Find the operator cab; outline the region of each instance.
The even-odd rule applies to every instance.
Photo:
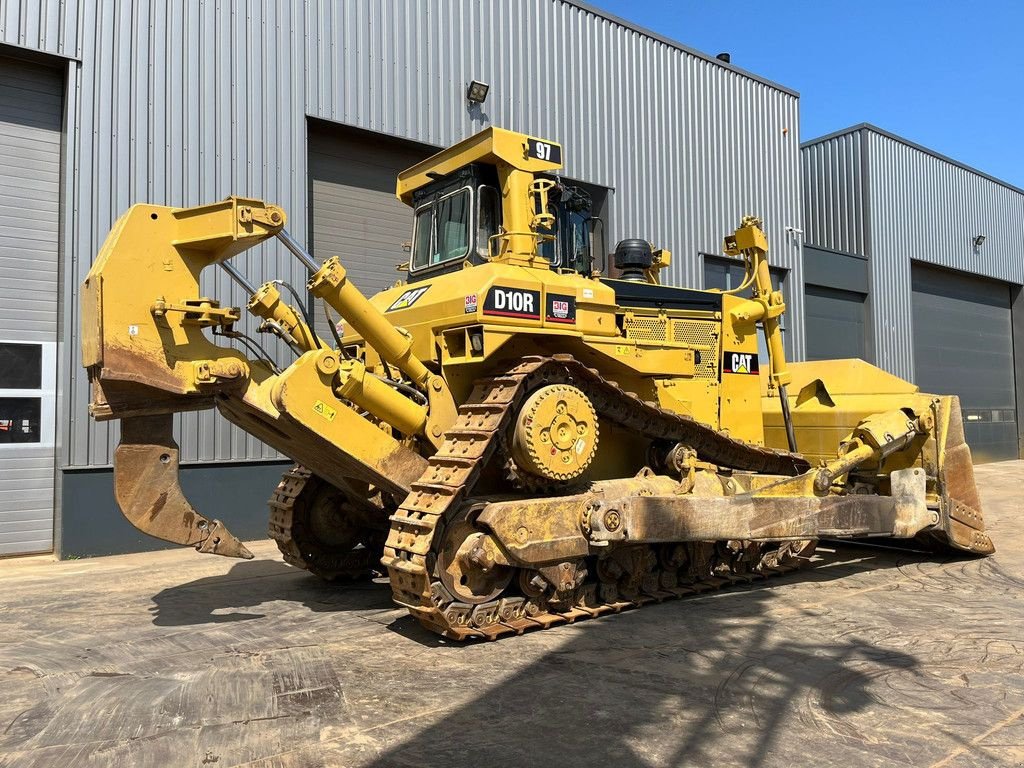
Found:
[[[497,171],[493,165],[474,163],[444,176],[435,173],[433,181],[413,192],[414,224],[408,275],[410,283],[461,269],[466,266],[486,263],[499,247],[497,236],[503,232],[501,196]],[[548,194],[548,213],[553,215],[554,227],[541,233],[550,236],[539,243],[538,251],[553,268],[590,275],[592,270],[593,236],[600,220],[592,215],[593,203],[588,193],[580,188],[553,178],[555,185]]]

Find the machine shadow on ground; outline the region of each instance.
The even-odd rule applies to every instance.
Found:
[[[1006,717],[1001,708],[1020,706],[1003,683],[1020,658],[991,639],[1019,635],[1011,617],[1000,626],[989,609],[1019,587],[1019,577],[992,559],[951,558],[897,550],[822,545],[814,569],[515,638],[458,644],[433,636],[393,605],[387,583],[328,584],[275,560],[236,561],[226,573],[163,589],[151,597],[152,626],[120,638],[103,629],[45,636],[7,654],[10,669],[39,670],[7,679],[14,702],[6,732],[0,733],[0,765],[50,766],[67,754],[66,764],[161,768],[166,765],[248,765],[254,768],[301,768],[333,765],[432,768],[551,766],[570,768],[706,765],[756,766],[929,764]],[[935,638],[937,610],[961,604],[957,628]],[[972,645],[951,649],[954,640],[971,643],[976,631],[987,661],[977,662]]]
[[[506,678],[493,681],[472,674],[466,682],[480,689],[479,695],[381,754],[371,763],[376,767],[465,765],[470,754],[475,765],[500,766],[550,765],[571,766],[613,765],[623,768],[688,765],[800,765],[810,758],[806,744],[786,742],[783,722],[798,717],[820,737],[856,743],[860,738],[849,717],[878,703],[870,690],[882,678],[897,686],[916,676],[919,660],[909,653],[881,649],[854,634],[824,643],[800,636],[765,613],[786,603],[766,584],[665,603],[560,630],[566,641]],[[784,577],[822,583],[851,574],[841,565]],[[897,568],[908,556],[885,553],[872,559],[878,568]],[[825,553],[825,560],[835,566],[851,553]],[[503,641],[514,652],[515,639]],[[880,755],[877,745],[870,751],[876,760]]]
[[[255,620],[266,616],[253,609],[267,602],[280,601],[299,603],[314,612],[387,610],[396,607],[391,600],[391,592],[386,583],[338,581],[330,583],[279,561],[253,560],[236,562],[226,574],[201,578],[161,590],[152,597],[153,624],[159,626],[182,626]]]
[[[314,612],[331,612],[396,609],[386,578],[377,578],[372,581],[346,581],[327,582],[279,561],[252,560],[236,562],[226,574],[201,578],[161,590],[152,597],[153,624],[159,626],[182,626],[255,620],[266,616],[251,609],[271,601],[298,602]],[[888,551],[854,546],[830,547],[818,549],[815,568],[781,577],[785,581],[828,581],[849,575],[854,570],[875,570],[897,567],[903,560],[928,559],[928,555],[915,552]],[[441,639],[429,632],[421,631],[417,622],[403,619],[390,623],[390,629],[428,645],[436,645]],[[730,593],[770,589],[780,583],[780,577],[729,588]]]

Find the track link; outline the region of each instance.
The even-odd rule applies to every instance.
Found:
[[[656,576],[654,587],[630,599],[605,599],[613,590],[600,590],[598,583],[585,583],[579,588],[573,604],[564,610],[548,610],[544,602],[525,597],[506,598],[480,605],[458,604],[431,574],[434,541],[445,520],[467,502],[484,469],[494,460],[504,433],[526,396],[537,386],[548,383],[568,383],[585,391],[603,418],[645,436],[682,442],[695,449],[701,458],[729,468],[793,476],[808,469],[807,461],[799,455],[739,441],[683,415],[666,411],[627,392],[569,356],[528,357],[504,373],[478,381],[441,446],[394,515],[381,562],[387,567],[395,601],[409,610],[425,627],[446,637],[460,640],[477,637],[490,639],[623,610],[656,601],[700,592],[787,571],[805,562],[805,558],[791,558],[792,562],[780,562],[773,567],[761,566],[747,574],[729,573],[721,568],[713,574],[697,574],[682,585]]]

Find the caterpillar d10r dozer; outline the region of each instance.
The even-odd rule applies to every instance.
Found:
[[[83,361],[91,377],[93,418],[122,420],[121,441],[115,456],[116,498],[128,520],[148,534],[210,553],[252,557],[224,525],[193,510],[178,485],[178,451],[170,429],[174,412],[215,407],[230,421],[297,461],[270,499],[270,530],[288,562],[329,579],[365,575],[384,564],[396,600],[431,630],[458,639],[522,632],[788,571],[807,561],[818,538],[890,537],[979,554],[990,554],[957,397],[931,395],[858,359],[787,364],[778,321],[786,305],[771,283],[761,222],[749,216],[725,241],[724,251],[746,265],[746,280],[735,292],[692,290],[658,284],[671,255],[640,239],[621,241],[607,266],[587,193],[557,179],[563,148],[552,142],[491,127],[400,174],[396,194],[415,211],[407,280],[367,300],[335,257],[318,264],[286,233],[284,210],[242,197],[187,210],[136,204],[117,221],[82,288]],[[251,295],[247,309],[297,353],[290,363],[234,349],[241,310],[200,294],[200,272],[223,267]],[[276,236],[309,269],[308,295],[288,304],[275,281],[252,287],[228,260],[254,244]],[[318,338],[307,313],[313,301],[325,302],[344,322],[333,340]],[[766,341],[763,367],[759,361],[758,328]]]

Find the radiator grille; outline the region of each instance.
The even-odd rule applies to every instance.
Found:
[[[626,338],[649,342],[668,342],[685,345],[698,353],[693,377],[702,379],[718,380],[719,339],[719,324],[714,322],[694,320],[670,319],[666,317],[632,317],[625,318],[623,328]]]
[[[653,341],[667,341],[667,318],[628,318],[624,325],[624,329],[627,338],[638,340]]]
[[[696,347],[711,349],[717,347],[717,324],[709,322],[689,321],[678,320],[674,323],[673,334],[673,342],[682,343]]]
[[[681,343],[694,348],[698,351],[698,360],[695,366],[694,378],[717,380],[718,376],[719,341],[719,328],[718,323],[687,320],[676,320],[673,324],[672,340],[677,343]]]

